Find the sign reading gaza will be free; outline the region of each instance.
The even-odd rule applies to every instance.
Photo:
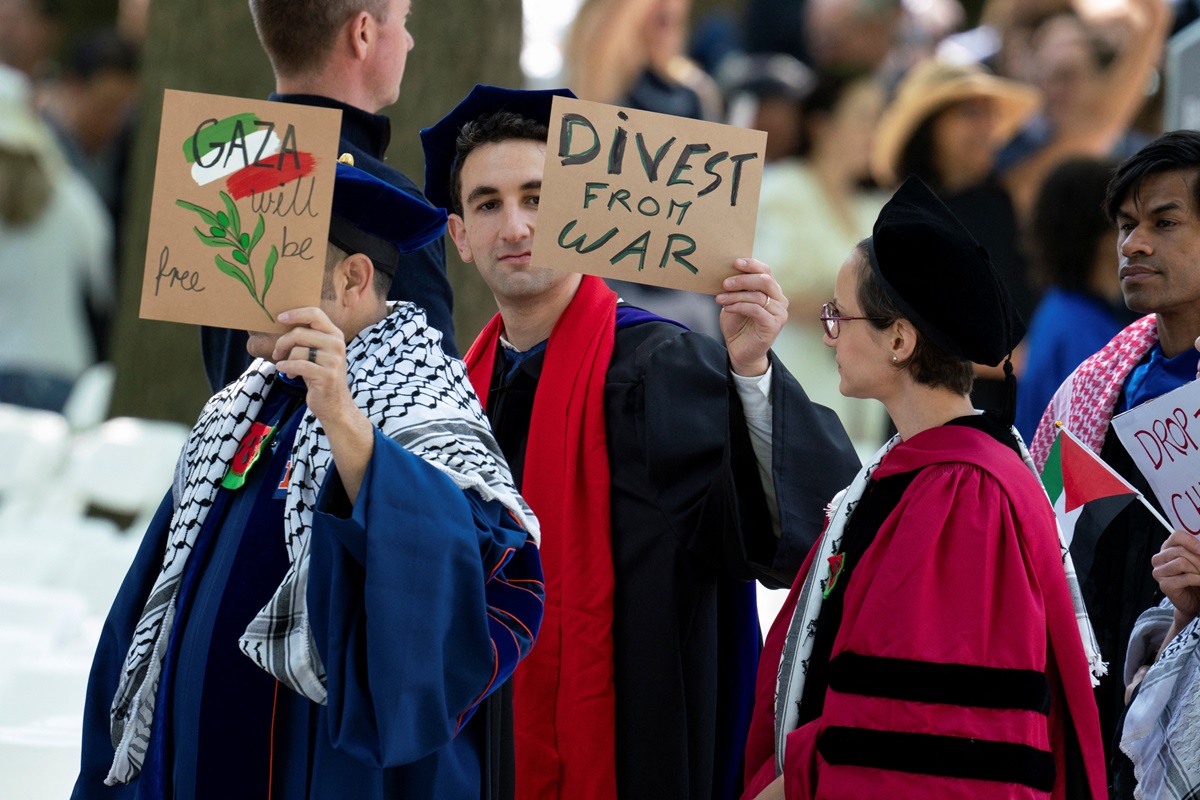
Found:
[[[274,321],[277,312],[319,303],[338,150],[341,111],[254,99],[165,90],[140,307],[140,318],[210,325],[245,330],[283,332],[289,328]]]
[[[722,279],[737,273],[733,261],[752,254],[766,136],[763,132],[556,96],[553,102],[546,158],[532,258],[532,265],[712,294],[720,293]]]

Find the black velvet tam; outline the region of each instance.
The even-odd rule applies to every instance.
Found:
[[[993,366],[999,365],[1024,335],[1025,327],[987,253],[938,197],[917,177],[908,178],[879,213],[870,242],[870,265],[881,285],[919,332],[948,354],[973,362]]]

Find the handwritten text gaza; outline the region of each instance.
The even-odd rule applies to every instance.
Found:
[[[340,112],[286,104],[167,90],[165,94],[142,301],[142,317],[256,330],[279,330],[274,317],[279,310],[315,304],[320,292],[322,243],[326,240],[337,152]]]

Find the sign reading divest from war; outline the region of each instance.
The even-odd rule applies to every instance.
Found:
[[[1200,535],[1200,381],[1194,381],[1113,418],[1113,425],[1122,443],[1149,484],[1172,524],[1177,528]]]
[[[165,91],[140,312],[140,317],[258,331],[287,330],[275,322],[277,312],[319,303],[339,140],[341,111],[288,104],[169,90]]]
[[[553,103],[546,160],[538,213],[538,230],[530,260],[533,265],[713,294],[720,292],[721,280],[737,272],[732,262],[752,254],[766,136],[763,132],[555,96]]]

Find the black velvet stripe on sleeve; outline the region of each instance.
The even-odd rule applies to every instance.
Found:
[[[943,777],[982,780],[1023,785],[1044,792],[1053,791],[1055,779],[1054,757],[1051,752],[1020,744],[949,736],[886,731],[846,727],[830,727],[820,734],[817,745],[819,754],[831,765],[871,768]]]
[[[829,668],[829,686],[840,693],[902,700],[993,709],[1027,710],[1047,714],[1050,707],[1050,689],[1045,674],[1039,671],[939,663],[864,655],[845,651],[834,658]]]

